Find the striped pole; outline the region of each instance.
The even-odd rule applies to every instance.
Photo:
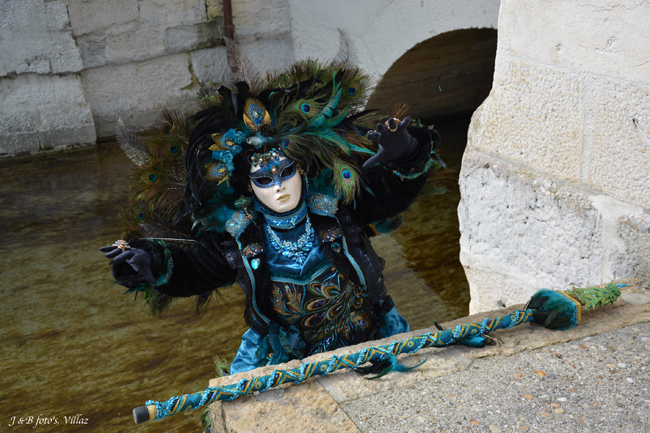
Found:
[[[269,375],[254,377],[248,380],[243,379],[236,383],[217,387],[209,387],[201,392],[174,397],[163,402],[149,400],[145,405],[133,409],[134,422],[138,424],[151,420],[158,420],[186,410],[198,408],[216,401],[231,401],[239,397],[251,394],[258,391],[262,392],[286,383],[301,383],[315,376],[326,375],[340,369],[348,368],[357,368],[364,363],[382,361],[404,353],[414,353],[425,347],[443,347],[470,338],[480,338],[498,329],[507,329],[525,322],[534,321],[533,314],[535,310],[515,310],[509,314],[491,320],[487,318],[480,323],[470,323],[459,325],[453,329],[419,335],[400,341],[395,341],[388,345],[367,347],[359,352],[331,357],[320,361],[303,364],[298,368],[282,370],[275,370]]]

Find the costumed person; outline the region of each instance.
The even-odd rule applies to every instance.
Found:
[[[153,137],[144,138],[123,132],[120,143],[139,168],[134,177],[132,224],[126,240],[101,249],[111,261],[114,279],[132,292],[144,292],[147,303],[156,311],[162,311],[173,298],[196,296],[200,306],[219,288],[238,282],[246,295],[244,319],[249,326],[229,370],[233,374],[408,331],[408,322],[399,315],[383,281],[384,262],[374,251],[369,238],[400,225],[403,213],[424,187],[430,172],[443,164],[434,153],[440,139],[435,130],[415,125],[408,119],[385,118],[363,108],[367,78],[356,66],[337,61],[324,65],[310,60],[296,63],[289,70],[260,79],[243,80],[216,88],[204,86],[200,93],[201,110],[188,119],[167,113],[165,126]]]

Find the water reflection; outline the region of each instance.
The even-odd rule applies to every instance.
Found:
[[[139,299],[134,302],[132,295],[122,295],[123,288],[112,284],[107,261],[97,249],[119,238],[118,211],[126,199],[130,163],[115,143],[105,143],[94,148],[29,157],[7,159],[0,162],[0,220],[2,224],[0,309],[2,344],[0,351],[2,422],[11,423],[12,417],[56,417],[58,424],[39,425],[36,431],[70,432],[81,431],[197,431],[198,411],[180,414],[171,419],[134,427],[130,410],[150,399],[162,400],[172,396],[204,389],[213,374],[212,356],[232,357],[246,328],[243,319],[244,298],[237,287],[224,290],[222,302],[209,304],[197,317],[191,301],[181,299],[163,320],[151,317]],[[458,262],[457,187],[448,194],[424,196],[409,212],[406,225],[395,234],[375,240],[376,249],[387,261],[386,282],[401,312],[415,329],[467,314],[468,289],[462,268]],[[461,153],[452,149],[443,154],[451,166],[459,169]],[[79,414],[88,424],[66,424],[66,418]],[[24,432],[34,424],[11,427]]]

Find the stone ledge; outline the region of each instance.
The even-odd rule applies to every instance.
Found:
[[[353,371],[342,371],[297,385],[286,385],[271,391],[240,398],[232,402],[215,402],[209,409],[214,432],[274,432],[283,431],[356,432],[361,431],[340,405],[385,391],[410,389],[421,382],[467,369],[476,359],[490,357],[509,356],[551,345],[583,338],[643,322],[650,322],[650,293],[648,282],[640,280],[626,280],[630,286],[622,290],[623,294],[615,304],[601,308],[597,311],[583,312],[582,323],[576,328],[566,331],[553,331],[534,324],[524,324],[507,331],[498,331],[493,334],[500,344],[479,349],[461,346],[425,349],[413,355],[400,356],[400,362],[406,365],[414,365],[427,357],[425,364],[412,372],[388,374],[380,379],[369,381]],[[388,344],[392,341],[433,331],[429,328],[386,339],[349,347],[332,352],[316,355],[303,361],[310,362],[324,359],[336,354],[351,353],[372,345]],[[242,379],[271,373],[275,369],[295,368],[301,364],[297,360],[286,364],[261,368],[256,370],[210,381],[210,386],[217,386],[238,381]],[[447,329],[466,322],[479,322],[486,317],[501,316],[517,308],[510,308],[477,314],[442,324]]]

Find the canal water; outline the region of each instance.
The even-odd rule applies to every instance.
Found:
[[[2,431],[15,432],[126,432],[182,432],[201,431],[197,423],[201,410],[179,414],[172,418],[134,426],[131,409],[144,404],[146,400],[165,400],[173,396],[203,390],[214,375],[213,356],[231,359],[246,328],[243,319],[244,298],[237,286],[222,291],[223,300],[209,304],[197,315],[190,300],[180,300],[163,319],[150,316],[142,302],[111,282],[109,264],[97,249],[118,239],[121,228],[116,214],[126,201],[131,164],[114,141],[83,149],[0,160],[0,223],[3,231],[0,241],[0,337],[0,408]],[[457,208],[459,197],[457,179],[469,118],[462,118],[437,127],[443,136],[442,155],[451,169],[444,184],[450,189],[445,195],[424,194],[406,215],[406,223],[395,233],[375,238],[372,243],[387,262],[386,283],[400,313],[408,319],[413,329],[421,329],[468,313],[469,287],[459,260]]]

